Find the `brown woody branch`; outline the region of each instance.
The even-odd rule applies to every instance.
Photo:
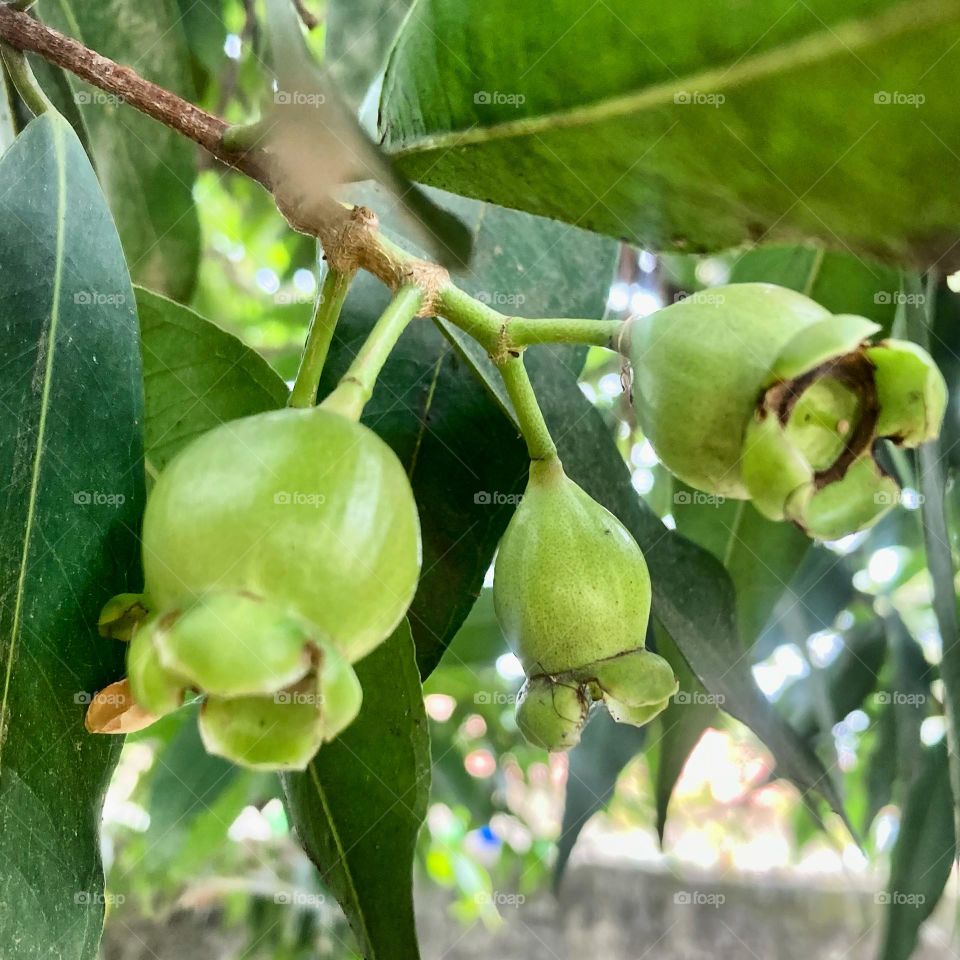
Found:
[[[195,142],[222,163],[255,180],[272,193],[279,210],[296,231],[318,238],[330,264],[346,272],[360,268],[368,270],[393,290],[413,282],[424,290],[423,314],[433,314],[439,290],[446,281],[446,272],[439,266],[413,257],[382,238],[374,212],[362,207],[348,208],[329,198],[306,198],[295,193],[281,179],[271,176],[270,155],[260,147],[248,150],[231,149],[223,143],[228,123],[139,75],[136,71],[99,54],[0,0],[0,39],[16,49],[35,53]]]

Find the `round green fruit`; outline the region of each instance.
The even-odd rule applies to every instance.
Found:
[[[320,638],[337,648],[353,663],[384,640],[406,613],[416,588],[421,562],[420,532],[415,501],[404,469],[390,448],[370,429],[330,411],[315,408],[271,412],[223,424],[191,443],[163,471],[148,500],[143,529],[143,557],[147,590],[156,610],[185,609],[206,594],[224,591],[261,598],[308,622]]]
[[[529,743],[551,752],[569,750],[579,742],[582,729],[587,719],[590,702],[582,685],[576,682],[555,681],[548,677],[541,675],[530,678],[522,687],[517,699],[516,718],[519,729]]]
[[[911,448],[937,436],[946,406],[946,386],[932,359],[916,345],[895,340],[869,341],[880,327],[863,317],[832,314],[802,294],[770,284],[751,283],[720,286],[628,323],[623,342],[633,364],[635,405],[639,423],[664,465],[689,485],[715,495],[752,500],[759,511],[771,519],[789,519],[813,536],[831,540],[871,525],[897,501],[899,488],[874,460],[874,445],[881,438]]]

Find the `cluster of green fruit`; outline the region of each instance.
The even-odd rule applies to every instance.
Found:
[[[298,769],[354,719],[363,696],[352,665],[386,639],[406,613],[416,589],[421,563],[420,529],[413,494],[401,463],[381,439],[329,401],[317,408],[283,410],[224,424],[192,443],[168,465],[151,493],[142,529],[146,594],[111,600],[100,622],[104,634],[129,639],[128,682],[135,704],[155,717],[174,711],[191,695],[204,695],[199,727],[208,750],[250,767]],[[913,344],[892,340],[868,343],[877,326],[860,317],[832,315],[804,296],[769,284],[718,287],[707,302],[691,299],[626,324],[623,341],[633,360],[639,421],[665,466],[691,485],[717,495],[751,499],[766,517],[792,520],[816,537],[839,537],[872,523],[894,503],[900,488],[875,461],[878,438],[913,447],[938,434],[946,399],[944,380],[929,357]],[[495,565],[494,598],[498,620],[528,675],[517,703],[517,723],[528,740],[551,751],[577,744],[592,704],[602,703],[615,720],[643,726],[665,708],[678,685],[668,661],[644,648],[651,603],[650,579],[640,547],[622,524],[567,476],[558,458],[532,460],[526,491],[501,541]]]

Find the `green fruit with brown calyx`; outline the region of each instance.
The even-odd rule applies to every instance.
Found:
[[[494,604],[501,627],[529,677],[517,707],[517,723],[531,742],[549,749],[569,749],[577,740],[591,700],[604,700],[624,722],[639,722],[641,704],[652,708],[643,723],[661,710],[676,687],[669,665],[654,653],[643,650],[651,600],[649,573],[640,548],[621,522],[567,477],[558,459],[532,461],[527,489],[500,543],[494,571]],[[625,673],[611,689],[597,681],[597,667],[630,653],[642,653],[631,679]],[[661,681],[665,669],[671,680],[665,687]],[[652,686],[658,694],[652,700],[649,691]]]
[[[628,323],[623,340],[634,369],[634,401],[640,425],[663,463],[687,484],[714,495],[751,500],[768,519],[792,521],[814,537],[833,540],[871,525],[897,502],[900,488],[875,460],[875,444],[882,439],[910,448],[938,436],[946,404],[946,385],[929,355],[914,344],[891,339],[870,342],[880,327],[863,317],[832,314],[802,294],[769,284],[749,283],[719,287]]]

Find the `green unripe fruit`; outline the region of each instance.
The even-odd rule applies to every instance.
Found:
[[[411,488],[402,465],[387,445],[368,428],[323,409],[285,410],[225,423],[191,443],[164,469],[149,498],[143,526],[143,554],[147,591],[158,610],[184,609],[205,594],[220,591],[248,593],[282,606],[309,623],[353,663],[387,638],[406,612],[416,589],[421,560],[419,522]]]
[[[517,724],[529,742],[549,750],[567,750],[578,742],[591,699],[604,701],[615,720],[642,725],[663,709],[677,686],[668,663],[644,648],[651,598],[649,574],[639,546],[621,522],[565,475],[558,459],[532,462],[526,491],[501,541],[494,569],[494,601],[499,623],[529,676],[517,705]]]
[[[541,675],[530,678],[522,687],[517,700],[516,719],[519,728],[528,742],[551,752],[569,750],[579,742],[582,729],[586,721],[589,709],[589,700],[581,685],[576,682],[555,682],[548,677]]]
[[[634,368],[634,392],[639,423],[663,463],[687,484],[714,495],[753,500],[758,510],[771,519],[789,519],[813,536],[831,540],[871,525],[896,502],[900,490],[893,479],[883,474],[873,457],[874,442],[881,437],[910,448],[938,436],[946,404],[946,384],[929,355],[914,344],[893,340],[868,343],[880,327],[863,317],[831,314],[805,296],[775,285],[751,283],[719,287],[630,322],[623,338]]]
[[[127,654],[127,667],[130,690],[135,701],[145,710],[158,717],[165,715],[179,708],[184,703],[184,693],[187,686],[186,680],[167,671],[160,662],[155,642],[157,637],[167,631],[176,621],[177,614],[162,616],[153,616],[140,623],[134,632]]]
[[[501,541],[495,564],[493,595],[499,623],[528,675],[557,675],[643,645],[650,611],[651,589],[646,563],[637,543],[619,520],[566,476],[558,460],[532,462],[528,485]]]

